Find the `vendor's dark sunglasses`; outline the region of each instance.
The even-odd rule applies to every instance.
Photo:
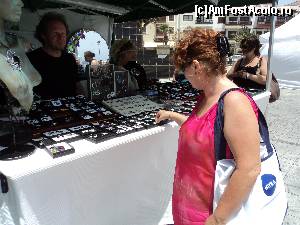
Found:
[[[240,46],[240,48],[241,48],[243,52],[249,52],[253,49],[248,47],[248,46]]]

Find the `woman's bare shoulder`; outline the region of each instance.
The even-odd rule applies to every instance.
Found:
[[[246,105],[251,105],[249,98],[249,97],[245,96],[248,94],[241,92],[243,91],[236,90],[238,91],[233,91],[227,94],[224,100],[225,108],[226,106],[229,107],[231,109],[237,109]]]

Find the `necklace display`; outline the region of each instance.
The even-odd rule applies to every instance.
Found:
[[[6,74],[6,70],[0,75],[17,81],[10,85],[8,81],[9,86],[6,85],[8,84],[0,79],[0,86],[4,93],[6,104],[5,102],[4,108],[7,112],[8,122],[8,128],[9,132],[3,137],[8,141],[4,149],[5,150],[0,151],[0,160],[10,160],[19,159],[25,157],[29,155],[34,151],[34,147],[27,144],[31,138],[31,132],[24,124],[23,118],[26,112],[22,110],[21,103],[22,97],[24,97],[19,94],[15,95],[12,94],[11,90],[18,90],[20,88],[26,87],[19,80],[23,80],[22,76],[25,76],[17,71],[22,72],[22,63],[21,59],[12,48],[13,46],[17,46],[17,40],[16,36],[10,35],[5,35],[5,41],[0,42],[0,49],[5,51],[7,55],[3,54],[11,68],[15,71],[14,74]],[[18,119],[21,117],[21,120]]]
[[[7,49],[6,54],[6,59],[7,63],[11,66],[13,70],[17,70],[21,71],[22,69],[22,63],[21,59],[10,47],[6,45],[1,42],[0,43],[0,47],[2,46]],[[9,44],[9,41],[8,42]]]

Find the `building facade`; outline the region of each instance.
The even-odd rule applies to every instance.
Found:
[[[196,17],[194,13],[184,13],[186,14],[173,15],[157,18],[150,22],[140,21],[114,24],[114,39],[117,40],[125,38],[130,40],[139,48],[138,57],[139,61],[147,71],[148,74],[156,74],[152,77],[159,77],[159,74],[165,74],[172,75],[172,70],[169,68],[173,65],[171,56],[172,54],[172,50],[175,46],[177,41],[181,38],[185,31],[196,27],[213,29],[224,34],[228,38],[232,48],[232,53],[235,54],[240,52],[239,43],[236,43],[234,39],[235,35],[245,28],[249,29],[251,33],[258,35],[269,32],[271,24],[271,16],[239,16],[231,15],[223,17],[219,16],[212,16],[208,18],[200,17]],[[299,2],[285,7],[290,7],[294,12],[294,16],[278,17],[276,23],[276,27],[282,25],[300,12]],[[168,45],[171,49],[171,54],[165,57],[160,57],[157,53],[156,48],[162,45]],[[165,71],[160,73],[157,68],[165,68],[167,72]],[[167,28],[165,32],[164,33],[162,27]]]
[[[185,13],[187,14],[182,14],[164,17],[161,18],[154,23],[151,23],[146,26],[145,32],[143,35],[144,48],[156,48],[157,45],[162,45],[164,44],[163,40],[164,34],[160,31],[159,27],[164,24],[170,27],[172,31],[168,33],[169,37],[168,46],[173,47],[178,39],[179,40],[183,33],[187,30],[191,28],[199,27],[204,28],[210,28],[223,33],[224,35],[228,37],[230,43],[231,43],[235,48],[237,44],[234,40],[234,36],[243,28],[247,28],[251,31],[249,32],[259,35],[270,31],[271,21],[271,16],[239,16],[231,15],[224,17],[212,16],[209,18],[200,17],[196,18],[195,13]],[[292,9],[294,13],[293,16],[277,17],[275,26],[278,27],[285,23],[299,13],[300,9],[299,5],[300,1],[284,7],[287,7]],[[268,3],[264,5],[259,5],[254,7],[267,7]]]

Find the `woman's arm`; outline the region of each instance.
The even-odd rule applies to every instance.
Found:
[[[160,110],[156,115],[155,119],[156,123],[160,123],[159,122],[167,119],[172,120],[173,120],[180,126],[186,121],[188,117],[184,115],[174,112],[170,111]]]
[[[227,76],[228,78],[232,78],[237,76],[237,70],[236,72],[237,68],[237,64],[238,66],[241,62],[242,58],[240,58],[240,59],[236,61],[229,71],[227,72]]]
[[[246,79],[248,79],[260,84],[264,85],[266,84],[267,76],[267,60],[263,57],[261,57],[260,62],[259,72],[256,74],[251,74],[249,73],[245,75]]]
[[[176,81],[176,76],[177,76],[179,71],[178,70],[176,67],[175,70],[174,70],[172,78],[173,78],[173,81]]]
[[[236,212],[239,210],[244,200],[246,200],[253,187],[257,177],[260,172],[260,158],[259,147],[260,143],[258,122],[252,107],[247,97],[241,93],[232,92],[227,95],[224,100],[224,134],[236,162],[236,167],[222,196],[215,211],[212,216],[208,218],[206,225],[211,224],[226,224],[227,220]]]

